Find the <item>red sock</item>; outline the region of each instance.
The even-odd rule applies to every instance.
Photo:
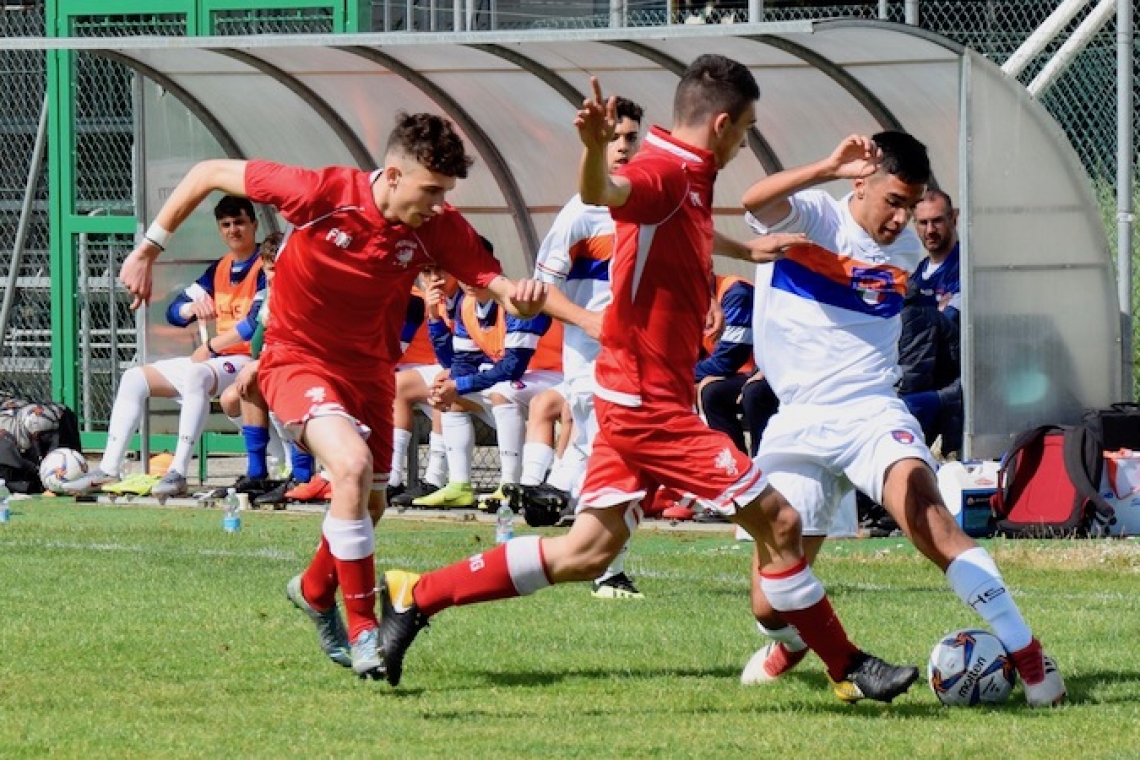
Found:
[[[488,551],[423,575],[415,586],[414,597],[416,604],[425,615],[430,616],[449,607],[520,596],[522,592],[518,590],[508,562],[507,543]],[[519,579],[523,585],[534,584],[530,591],[549,584],[542,569],[541,554],[535,541],[536,555],[528,568],[516,568],[516,573],[527,572],[528,579]]]
[[[358,560],[347,560],[335,559],[337,576],[339,580],[343,597],[350,641],[354,641],[362,631],[380,626],[375,612],[376,578],[374,554]]]
[[[859,650],[848,638],[821,585],[805,561],[801,560],[797,565],[780,573],[761,573],[762,588],[769,601],[786,622],[796,627],[804,641],[823,661],[833,681],[843,680]]]
[[[335,560],[332,555],[326,538],[322,534],[317,551],[302,577],[301,585],[303,597],[318,611],[324,611],[332,607],[336,603],[337,575]]]

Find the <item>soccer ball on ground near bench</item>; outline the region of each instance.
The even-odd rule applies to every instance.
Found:
[[[977,629],[961,629],[947,634],[933,647],[928,664],[928,681],[938,700],[948,706],[968,706],[1000,703],[1008,698],[1016,681],[1016,673],[1012,659],[998,638],[988,631]]]
[[[88,473],[88,464],[86,458],[79,452],[73,449],[60,447],[52,450],[41,461],[39,472],[41,482],[45,489],[58,493],[62,491],[63,484],[77,480]]]

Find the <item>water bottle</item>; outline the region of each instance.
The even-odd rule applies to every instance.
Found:
[[[227,494],[224,500],[223,507],[223,527],[226,532],[233,533],[240,531],[241,525],[240,504],[238,496],[235,488],[232,487],[227,490]]]
[[[10,510],[10,499],[11,493],[3,479],[0,479],[0,524],[9,524],[11,515]]]
[[[513,528],[513,523],[514,513],[507,501],[502,500],[496,514],[496,519],[495,540],[496,544],[502,544],[512,539],[514,535]]]

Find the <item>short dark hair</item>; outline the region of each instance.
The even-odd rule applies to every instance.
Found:
[[[928,202],[936,200],[943,201],[947,209],[951,211],[954,209],[953,201],[947,193],[936,187],[929,187],[925,192],[920,202]]]
[[[273,232],[265,236],[258,249],[259,257],[264,261],[275,261],[279,248],[284,237],[283,233],[279,232]]]
[[[879,168],[884,172],[897,177],[908,185],[928,184],[931,176],[931,167],[925,145],[908,133],[897,131],[885,131],[873,135],[872,139],[883,154]]]
[[[693,125],[714,117],[720,113],[727,113],[734,121],[754,102],[760,98],[760,90],[750,70],[741,63],[718,54],[704,54],[695,59],[685,71],[677,87],[674,100],[674,121],[681,125]]]
[[[615,110],[616,116],[619,121],[625,117],[639,124],[642,122],[644,111],[643,107],[636,103],[628,99],[621,96],[616,96],[615,103]]]
[[[413,159],[432,172],[455,178],[466,178],[468,170],[475,160],[467,155],[462,139],[450,121],[438,115],[423,113],[410,114],[400,111],[396,116],[396,125],[390,134],[385,153],[398,153]]]
[[[226,195],[218,202],[214,208],[214,213],[215,219],[219,221],[224,218],[235,218],[241,216],[243,211],[251,221],[256,221],[256,213],[252,202],[247,198],[231,195]]]

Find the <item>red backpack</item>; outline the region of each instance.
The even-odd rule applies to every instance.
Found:
[[[1009,537],[1074,537],[1106,534],[1105,528],[1116,521],[1114,509],[1099,493],[1103,462],[1103,451],[1098,437],[1085,427],[1045,425],[1023,433],[1015,440],[1003,458],[999,472],[997,492],[990,498],[996,533]]]

